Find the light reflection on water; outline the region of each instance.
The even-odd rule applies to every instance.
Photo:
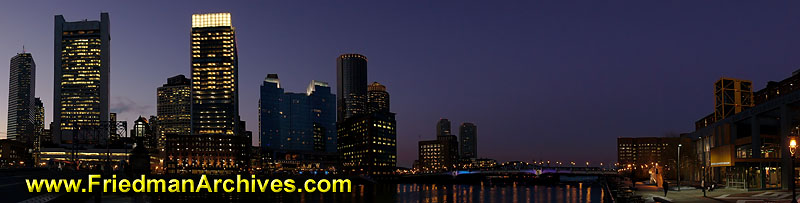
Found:
[[[502,185],[460,185],[414,184],[399,184],[397,188],[396,202],[406,203],[419,202],[427,203],[438,202],[450,202],[454,203],[469,202],[561,202],[569,203],[576,202],[604,202],[605,195],[602,187],[598,185],[588,184],[562,185],[522,185],[518,184]]]

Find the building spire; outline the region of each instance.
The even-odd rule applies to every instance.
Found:
[[[25,45],[23,43],[22,49],[22,53],[26,53]]]

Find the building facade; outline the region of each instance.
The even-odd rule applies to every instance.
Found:
[[[232,25],[230,13],[208,13],[206,14],[196,14],[192,15],[191,47],[192,99],[191,116],[192,124],[191,128],[192,134],[201,135],[235,135],[238,131],[239,114],[238,105],[238,57],[236,47],[235,30]]]
[[[165,173],[193,174],[232,174],[249,170],[249,151],[252,144],[250,132],[244,129],[244,122],[239,119],[238,57],[236,47],[235,30],[232,25],[230,13],[192,14],[191,47],[191,126],[189,136],[182,132],[170,133],[165,133]]]
[[[187,135],[191,134],[191,80],[182,75],[178,75],[167,79],[167,83],[157,89],[157,116],[159,127],[157,132],[158,140],[158,149],[164,149],[166,145],[166,134]]]
[[[748,81],[723,78],[715,83],[715,120],[705,117],[696,123],[696,130],[689,134],[695,144],[693,152],[698,158],[698,164],[702,169],[695,172],[691,178],[698,181],[702,180],[720,183],[732,188],[749,189],[761,189],[788,188],[792,179],[791,174],[797,174],[800,168],[792,165],[791,155],[788,146],[789,140],[793,138],[797,139],[800,112],[798,107],[800,103],[800,92],[793,86],[800,79],[796,71],[792,76],[779,82],[769,82],[765,88],[756,92],[752,101],[745,101],[752,91]],[[741,105],[730,96],[741,97]],[[720,116],[720,103],[723,104],[724,116]],[[721,99],[720,90],[727,93]],[[744,84],[736,85],[737,81]]]
[[[472,123],[462,123],[459,128],[460,149],[460,153],[461,159],[474,159],[478,158],[478,149],[477,130],[477,126]]]
[[[448,119],[442,118],[437,122],[436,129],[436,136],[451,135],[451,123]]]
[[[372,82],[367,88],[367,108],[368,112],[390,112],[390,97],[387,91],[385,86],[377,82]]]
[[[436,129],[436,140],[420,141],[418,146],[419,166],[418,170],[425,172],[432,172],[451,171],[457,169],[460,161],[459,146],[458,138],[454,135],[451,134],[450,121],[447,119],[442,118],[437,122]]]
[[[345,173],[367,174],[374,175],[391,175],[396,168],[397,153],[396,126],[395,114],[390,112],[373,112],[375,113],[364,114],[346,119],[344,122],[337,124],[338,136],[338,149],[341,159],[342,167]]]
[[[7,130],[7,138],[13,140],[30,145],[34,145],[35,135],[34,125],[36,113],[35,98],[35,80],[36,66],[31,53],[20,53],[11,58],[9,77],[8,111]]]
[[[366,101],[367,103],[367,59],[364,55],[358,54],[342,54],[337,59],[337,122],[342,122],[347,118],[357,115],[363,114],[367,112]]]
[[[260,88],[259,111],[259,131],[261,149],[265,151],[262,155],[266,162],[280,165],[272,169],[279,170],[322,170],[333,168],[336,158],[337,147],[336,142],[336,116],[335,95],[331,94],[331,89],[327,83],[318,81],[311,81],[305,93],[296,93],[286,92],[281,86],[277,74],[268,74]]]
[[[61,144],[82,144],[89,145],[106,143],[108,130],[98,133],[79,133],[90,129],[94,131],[101,126],[101,122],[108,122],[109,110],[110,48],[109,17],[108,13],[101,13],[100,20],[96,21],[82,20],[84,21],[67,22],[62,15],[55,16],[54,49],[54,86],[53,119],[55,129],[51,129],[56,143]]]

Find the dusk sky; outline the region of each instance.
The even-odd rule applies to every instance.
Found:
[[[463,1],[315,1],[161,1],[126,3],[119,1],[13,1],[0,4],[0,59],[5,60],[0,77],[8,81],[8,60],[25,47],[37,63],[36,97],[41,97],[46,107],[46,124],[52,122],[53,92],[53,15],[64,15],[67,21],[98,20],[101,12],[109,12],[111,25],[111,110],[131,124],[139,116],[155,115],[156,91],[171,76],[190,73],[190,47],[191,13],[230,12],[236,30],[239,59],[240,113],[254,135],[258,134],[258,89],[266,74],[277,72],[286,91],[303,92],[311,80],[329,81],[335,93],[336,57],[343,53],[359,53],[368,57],[369,80],[385,84],[391,96],[392,111],[397,113],[398,166],[410,167],[417,156],[417,141],[435,139],[435,124],[441,118],[451,119],[455,133],[462,122],[473,122],[478,126],[479,156],[503,161],[520,160],[602,161],[608,163],[616,162],[616,138],[655,136],[693,131],[693,122],[713,111],[713,82],[722,76],[753,80],[757,89],[763,88],[767,81],[784,79],[800,67],[800,7],[798,1],[556,1],[467,2]],[[5,137],[8,82],[0,83],[1,137]]]

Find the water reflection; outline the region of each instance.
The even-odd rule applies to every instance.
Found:
[[[603,202],[604,194],[603,188],[598,185],[586,184],[541,186],[543,185],[523,185],[519,184],[486,186],[487,185],[448,185],[426,184],[398,184],[397,202],[407,203],[416,202],[421,202],[425,203],[434,202],[450,202],[454,203],[469,202],[565,202]]]
[[[244,194],[238,193],[193,193],[189,195],[184,194],[178,195],[167,193],[160,193],[153,196],[153,202],[167,202],[193,200],[200,200],[218,202],[290,202],[294,203],[317,202],[346,202],[353,203],[390,202],[413,203],[419,202],[426,203],[438,202],[447,203],[466,203],[479,202],[483,203],[498,202],[563,202],[567,203],[578,202],[604,202],[605,192],[602,186],[595,184],[549,185],[530,185],[515,183],[498,185],[488,184],[460,185],[454,184],[390,184],[368,185],[354,185],[351,193],[248,193]]]

